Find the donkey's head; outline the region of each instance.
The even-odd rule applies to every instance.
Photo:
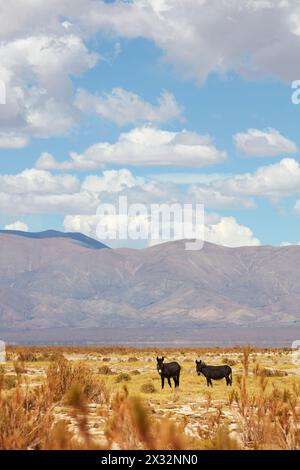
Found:
[[[201,372],[202,372],[203,368],[205,365],[201,360],[197,361],[199,360],[194,361],[196,362],[196,371],[199,376],[200,376]]]
[[[161,374],[163,369],[163,367],[164,357],[159,358],[158,356],[157,359],[157,369],[159,374]]]

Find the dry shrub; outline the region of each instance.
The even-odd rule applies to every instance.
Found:
[[[294,388],[294,394],[286,390],[282,392],[274,386],[271,393],[266,393],[266,377],[260,377],[259,390],[251,394],[248,390],[247,381],[244,376],[240,386],[240,393],[237,403],[239,414],[239,423],[244,447],[258,450],[265,449],[300,450],[300,431],[299,424],[300,418],[299,409],[297,406],[300,387]]]
[[[262,368],[261,370],[260,368],[257,375],[265,377],[284,377],[288,376],[288,373],[285,371],[268,369],[266,368]]]
[[[117,393],[111,404],[112,410],[112,416],[107,420],[106,433],[110,448],[116,444],[120,450],[132,450],[141,449],[158,450],[162,449],[169,450],[177,450],[188,449],[191,445],[184,436],[183,428],[166,419],[159,421],[154,419],[137,398],[132,398],[128,396],[128,392],[126,388],[121,392]]]
[[[18,388],[9,395],[1,393],[0,398],[0,450],[38,449],[41,448],[53,422],[53,418],[50,407],[45,407],[45,396],[39,391],[34,392]]]
[[[0,393],[1,391],[4,387],[5,375],[5,371],[3,366],[0,366]]]
[[[138,370],[133,370],[132,372],[131,370],[131,375],[132,375],[136,376],[141,374],[142,373]]]
[[[18,355],[18,361],[23,362],[36,362],[37,360],[37,358],[35,354],[30,351],[21,351]]]
[[[130,374],[126,373],[120,373],[116,378],[116,383],[127,382],[131,380],[131,378]]]
[[[138,358],[136,357],[129,357],[127,362],[131,363],[134,362],[138,362]]]
[[[155,393],[156,393],[156,390],[154,384],[151,382],[147,382],[149,383],[142,384],[141,388],[140,389],[142,393],[150,394]]]
[[[27,372],[26,368],[25,367],[24,362],[21,362],[15,361],[13,364],[15,372],[18,375],[23,374]]]
[[[231,437],[228,429],[226,426],[223,426],[219,427],[215,435],[210,439],[203,443],[203,449],[208,450],[240,450],[240,447],[236,440]]]
[[[248,346],[246,347],[244,347],[242,351],[242,358],[243,372],[246,377],[248,376],[249,369],[250,355],[252,351],[252,349]]]
[[[65,359],[61,359],[50,364],[47,373],[47,386],[51,394],[53,401],[57,402],[62,400],[67,392],[73,385],[77,385],[81,387],[84,394],[90,401],[97,402],[101,402],[103,399],[104,387],[103,383],[99,381],[91,369],[83,363],[73,364]]]
[[[98,369],[98,373],[104,375],[112,375],[115,373],[106,365],[102,366],[101,365]]]
[[[4,378],[4,388],[8,390],[15,389],[18,383],[18,377],[15,375],[6,374]]]

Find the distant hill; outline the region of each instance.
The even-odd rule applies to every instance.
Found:
[[[141,250],[123,249],[108,249],[102,244],[81,234],[66,234],[52,231],[36,234],[2,231],[0,237],[0,330],[18,331],[22,330],[80,328],[84,337],[84,329],[105,331],[107,329],[117,335],[129,328],[145,332],[145,337],[156,338],[153,332],[158,331],[165,337],[171,327],[184,336],[185,329],[194,330],[209,327],[277,327],[300,324],[300,246],[276,247],[254,247],[228,248],[207,243],[201,251],[185,251],[183,241],[172,242]]]
[[[97,249],[108,248],[107,246],[100,242],[83,234],[74,232],[62,232],[54,230],[50,230],[39,232],[28,232],[13,230],[0,230],[0,234],[14,235],[27,238],[36,239],[61,238],[67,238],[78,241],[78,242],[87,247]]]

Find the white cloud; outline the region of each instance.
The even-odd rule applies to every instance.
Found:
[[[244,198],[232,195],[228,195],[224,194],[224,192],[216,190],[210,187],[204,187],[194,186],[190,188],[189,193],[198,203],[203,203],[206,208],[215,209],[227,209],[225,208],[238,209],[245,208],[247,209],[256,207],[253,200],[248,198]]]
[[[250,208],[254,206],[254,202],[252,198],[259,197],[267,198],[276,201],[282,198],[292,196],[300,193],[300,165],[298,161],[292,158],[284,158],[280,162],[259,167],[253,173],[231,174],[210,174],[174,173],[173,178],[171,173],[152,175],[152,178],[159,183],[167,183],[173,181],[177,185],[189,185],[188,194],[194,196],[196,200],[203,201],[208,207],[217,209],[229,207],[234,208]]]
[[[260,157],[269,156],[271,157],[283,154],[292,154],[297,152],[297,148],[296,144],[282,135],[275,129],[270,128],[265,131],[254,129],[250,129],[244,133],[238,133],[233,137],[237,150],[242,153],[249,156]]]
[[[219,181],[228,178],[229,174],[213,173],[195,173],[197,172],[190,173],[174,172],[172,173],[161,173],[151,174],[150,178],[156,181],[163,183],[172,183],[180,185],[200,184],[207,185],[212,183],[215,181]]]
[[[51,34],[40,34],[32,35],[31,31],[24,30],[20,36],[7,41],[3,40],[0,44],[0,78],[6,85],[6,104],[1,107],[0,118],[0,125],[4,130],[0,136],[0,147],[17,148],[27,145],[31,137],[39,137],[44,138],[66,134],[78,120],[78,111],[72,103],[72,76],[79,75],[86,70],[94,66],[98,58],[95,54],[90,53],[79,36],[63,32],[59,35]]]
[[[24,147],[28,145],[29,141],[28,137],[23,136],[14,134],[13,132],[0,132],[0,149],[19,149]]]
[[[121,126],[127,124],[132,124],[136,125],[140,123],[163,123],[175,119],[182,119],[182,109],[177,103],[175,97],[170,93],[164,91],[158,100],[157,105],[153,105],[145,101],[135,93],[119,88],[115,88],[109,93],[105,93],[102,95],[93,95],[82,89],[78,90],[75,100],[75,106],[81,111],[87,113],[95,113],[102,118],[115,123]]]
[[[300,242],[296,243],[287,242],[283,242],[279,245],[282,247],[297,246],[299,246],[300,244]]]
[[[119,37],[132,38],[143,37],[152,41],[163,51],[165,60],[180,67],[187,76],[196,78],[201,84],[210,73],[218,73],[222,75],[228,71],[234,71],[250,78],[273,77],[290,82],[298,76],[298,60],[300,49],[300,6],[298,1],[269,0],[265,1],[249,0],[198,0],[141,0],[110,2],[87,0],[11,0],[0,4],[1,29],[0,34],[0,80],[5,82],[7,90],[7,102],[5,112],[0,114],[0,127],[6,129],[2,137],[2,147],[19,148],[26,145],[31,137],[48,137],[66,134],[78,121],[78,111],[73,102],[73,78],[93,67],[99,57],[91,51],[90,38],[99,33],[115,43],[117,54],[120,49]],[[150,121],[158,124],[181,116],[181,110],[172,94],[164,93],[156,105],[147,103],[134,93],[117,88],[108,94],[98,96],[92,101],[93,109],[105,118],[121,124]],[[81,92],[76,98],[85,110],[92,97]]]
[[[230,247],[247,246],[258,246],[262,243],[254,236],[250,228],[241,225],[237,222],[235,218],[231,217],[222,217],[218,223],[214,224],[207,225],[205,228],[205,239],[210,242]]]
[[[95,213],[99,204],[99,199],[92,194],[84,191],[79,191],[78,193],[68,194],[42,194],[36,193],[16,194],[12,194],[0,192],[0,213],[8,215],[13,215],[20,216],[26,214],[77,214],[78,212],[82,214],[88,214]]]
[[[202,84],[210,73],[218,73],[222,75],[228,71],[234,71],[249,78],[270,77],[290,82],[298,77],[298,60],[300,49],[300,6],[297,0],[275,0],[271,1],[243,0],[184,0],[141,0],[110,2],[86,0],[11,0],[0,4],[1,29],[0,34],[0,80],[5,81],[7,92],[7,102],[4,113],[0,112],[0,127],[6,130],[0,139],[1,147],[18,148],[26,145],[31,137],[48,137],[66,134],[78,121],[78,111],[73,102],[73,75],[78,76],[94,66],[98,58],[91,50],[90,38],[99,33],[115,43],[117,54],[120,49],[119,37],[132,38],[143,37],[152,41],[164,52],[164,59],[180,68],[186,76],[192,77]],[[151,105],[133,93],[120,89],[114,89],[111,94],[97,96],[92,102],[92,108],[105,118],[121,124],[150,121],[160,123],[180,116],[181,110],[173,96],[166,93],[162,95],[157,105]],[[77,98],[84,110],[92,98],[83,92]]]
[[[41,157],[37,162],[36,167],[46,169],[90,169],[102,167],[108,164],[124,164],[140,166],[170,166],[172,165],[189,167],[201,167],[211,165],[222,162],[227,158],[226,152],[218,150],[214,145],[212,139],[208,136],[202,136],[196,133],[184,131],[178,132],[165,131],[150,127],[136,128],[126,133],[121,133],[117,142],[113,144],[107,142],[103,142],[95,144],[90,147],[82,154],[72,153],[70,161],[59,162],[54,159],[54,157],[48,154]]]
[[[203,82],[210,73],[224,73],[232,70],[249,78],[272,77],[289,82],[298,77],[298,60],[300,49],[300,30],[299,26],[300,8],[298,0],[268,0],[264,1],[252,0],[184,0],[134,0],[130,2],[114,2],[89,9],[83,19],[93,31],[101,28],[110,32],[114,31],[117,35],[129,38],[144,37],[151,40],[164,51],[165,60],[180,67],[186,75],[196,78],[199,82]],[[284,56],[284,60],[277,59]]]
[[[10,230],[19,231],[28,232],[29,228],[27,224],[20,221],[16,221],[16,222],[6,225],[4,229],[6,230]]]
[[[80,189],[80,184],[78,179],[72,175],[54,175],[46,171],[35,169],[27,169],[18,174],[0,174],[0,192],[5,193],[12,193],[16,194],[29,193],[74,193]]]
[[[253,173],[247,173],[233,176],[214,185],[216,188],[220,187],[225,194],[249,196],[258,196],[278,199],[276,198],[286,197],[300,192],[300,166],[298,161],[290,158],[285,158],[278,163],[260,167]]]
[[[136,177],[127,169],[121,169],[119,170],[108,170],[103,172],[102,176],[92,175],[86,177],[82,184],[82,188],[89,191],[98,193],[105,192],[111,193],[120,192],[125,189],[132,188],[136,186],[143,186],[145,183],[145,179],[141,177]]]
[[[204,233],[206,241],[217,244],[230,247],[247,246],[259,246],[260,242],[249,228],[239,224],[234,217],[219,217],[217,222],[212,223],[205,225]],[[81,232],[92,237],[97,238],[97,227],[102,219],[99,215],[70,215],[65,217],[64,222],[64,230],[72,232]],[[140,217],[138,221],[134,219],[115,215],[117,216],[109,216],[104,219],[107,226],[107,232],[113,235],[117,229],[123,226],[133,225],[138,224],[147,234],[149,229],[149,221]],[[107,238],[109,239],[102,239],[103,242],[115,247],[129,246],[133,246],[137,244],[136,240],[120,240]],[[162,243],[167,240],[156,240],[148,239],[141,242],[143,246],[152,245]]]
[[[294,209],[299,216],[300,214],[300,200],[296,201],[295,206],[294,204]]]

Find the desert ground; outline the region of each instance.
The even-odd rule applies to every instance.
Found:
[[[261,349],[248,347],[192,349],[148,349],[85,347],[10,346],[7,350],[7,361],[0,366],[0,449],[221,449],[300,449],[300,365],[290,349]],[[215,381],[213,388],[208,388],[205,377],[196,375],[195,362],[197,358],[210,365],[229,364],[233,371],[233,387],[227,387],[225,380]],[[165,362],[178,361],[182,368],[179,389],[169,388],[168,383],[161,390],[161,380],[156,368],[156,358],[165,355]]]

